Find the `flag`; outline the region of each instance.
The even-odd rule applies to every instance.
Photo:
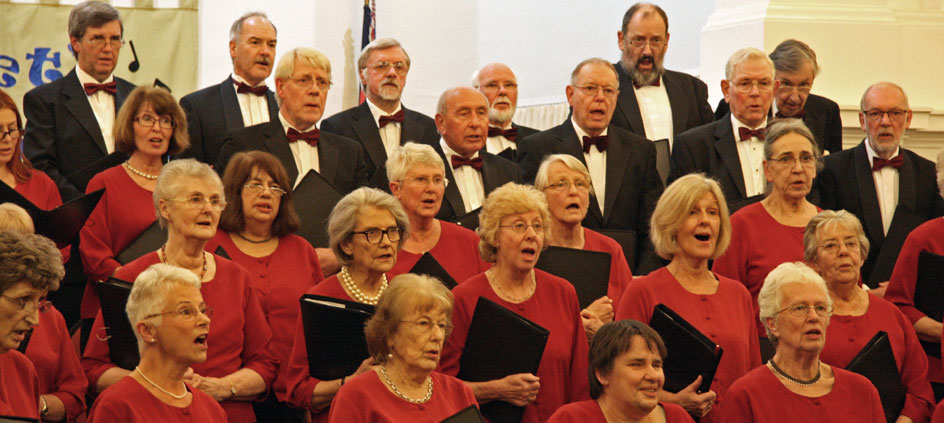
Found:
[[[361,45],[362,49],[368,45],[372,41],[376,38],[376,29],[375,22],[376,18],[375,9],[375,0],[365,0],[364,5],[363,12],[362,41]],[[363,91],[363,87],[360,87],[359,94],[359,103],[363,103],[365,100],[365,95]],[[358,79],[361,77],[358,73]]]

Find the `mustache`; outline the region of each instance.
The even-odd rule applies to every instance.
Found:
[[[263,56],[258,58],[257,58],[255,62],[259,64],[270,65],[272,64],[272,59],[268,57]]]
[[[386,78],[382,81],[381,85],[384,85],[389,84],[394,86],[398,89],[401,88],[401,87],[397,79],[393,77],[388,77],[390,78]]]

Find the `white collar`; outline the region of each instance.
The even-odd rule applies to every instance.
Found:
[[[868,136],[864,141],[867,153],[870,169],[873,165],[875,156],[878,157],[874,150],[872,148],[869,141]],[[893,155],[890,155],[892,159],[900,154],[900,144],[896,149]]]
[[[112,82],[114,78],[113,74],[110,74],[104,81],[100,82],[90,75],[88,74],[77,65],[76,64],[75,69],[79,81],[82,86],[87,83],[100,84],[98,83],[104,84]]]
[[[265,86],[266,86],[266,83],[264,79],[257,85],[253,85],[248,83],[245,79],[234,73],[231,73],[231,78],[235,81],[246,85],[250,87]]]
[[[582,141],[584,136],[589,136],[588,133],[583,130],[576,122],[572,115],[571,122],[577,134],[578,142],[580,142],[582,147]],[[608,126],[602,132],[599,136],[607,136]]]
[[[300,132],[307,132],[313,129],[317,129],[318,127],[317,123],[313,124],[308,128],[304,130],[301,130],[296,127],[288,122],[284,116],[281,110],[278,115],[281,123],[283,127],[283,132],[287,133],[290,128]]]
[[[375,122],[379,128],[379,120],[381,116],[386,116],[394,114],[402,110],[402,105],[399,101],[393,113],[388,113],[383,110],[379,107],[372,103],[369,99],[365,99],[373,118]]]

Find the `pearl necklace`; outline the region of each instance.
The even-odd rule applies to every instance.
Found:
[[[386,365],[380,366],[381,373],[393,392],[399,397],[411,403],[418,404],[428,402],[431,398],[433,391],[433,383],[431,376],[427,376],[427,393],[422,399],[413,399],[400,392],[396,385],[392,381],[389,377],[386,370]]]
[[[151,380],[141,371],[139,367],[134,368],[142,378],[147,382],[157,389],[166,394],[176,399],[183,399],[190,392],[186,388],[186,384],[185,386],[184,393],[179,395],[174,394],[166,390]]]
[[[814,385],[821,380],[821,363],[818,363],[817,368],[817,373],[812,379],[808,380],[802,380],[789,375],[781,369],[774,363],[773,358],[767,362],[768,366],[772,369],[774,373],[795,384],[807,387]]]
[[[532,281],[530,292],[526,295],[519,299],[511,295],[503,289],[500,283],[495,277],[493,267],[487,271],[485,273],[488,280],[492,285],[496,287],[500,294],[514,303],[520,303],[529,299],[536,292],[536,278],[533,269],[531,272],[531,283]]]
[[[206,255],[207,253],[203,250],[202,255],[203,261],[201,273],[199,275],[200,282],[202,283],[208,267]],[[165,251],[166,247],[166,242],[159,251],[159,256],[161,263],[165,264],[169,264],[167,261],[167,256]],[[180,265],[176,267],[181,267]]]
[[[376,296],[372,297],[366,295],[356,284],[350,275],[347,267],[343,265],[338,275],[343,284],[351,294],[353,294],[355,300],[359,302],[371,305],[377,305],[381,296],[387,287],[389,285],[385,274],[382,274],[382,282],[379,290]]]
[[[151,180],[157,180],[160,175],[152,175],[139,170],[133,167],[130,163],[130,160],[123,163],[131,172],[146,179]]]

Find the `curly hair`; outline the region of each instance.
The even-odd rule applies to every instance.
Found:
[[[33,288],[45,290],[57,290],[65,273],[61,254],[52,241],[42,236],[33,234],[23,234],[17,231],[2,231],[0,235],[0,294],[19,282],[28,282]]]

